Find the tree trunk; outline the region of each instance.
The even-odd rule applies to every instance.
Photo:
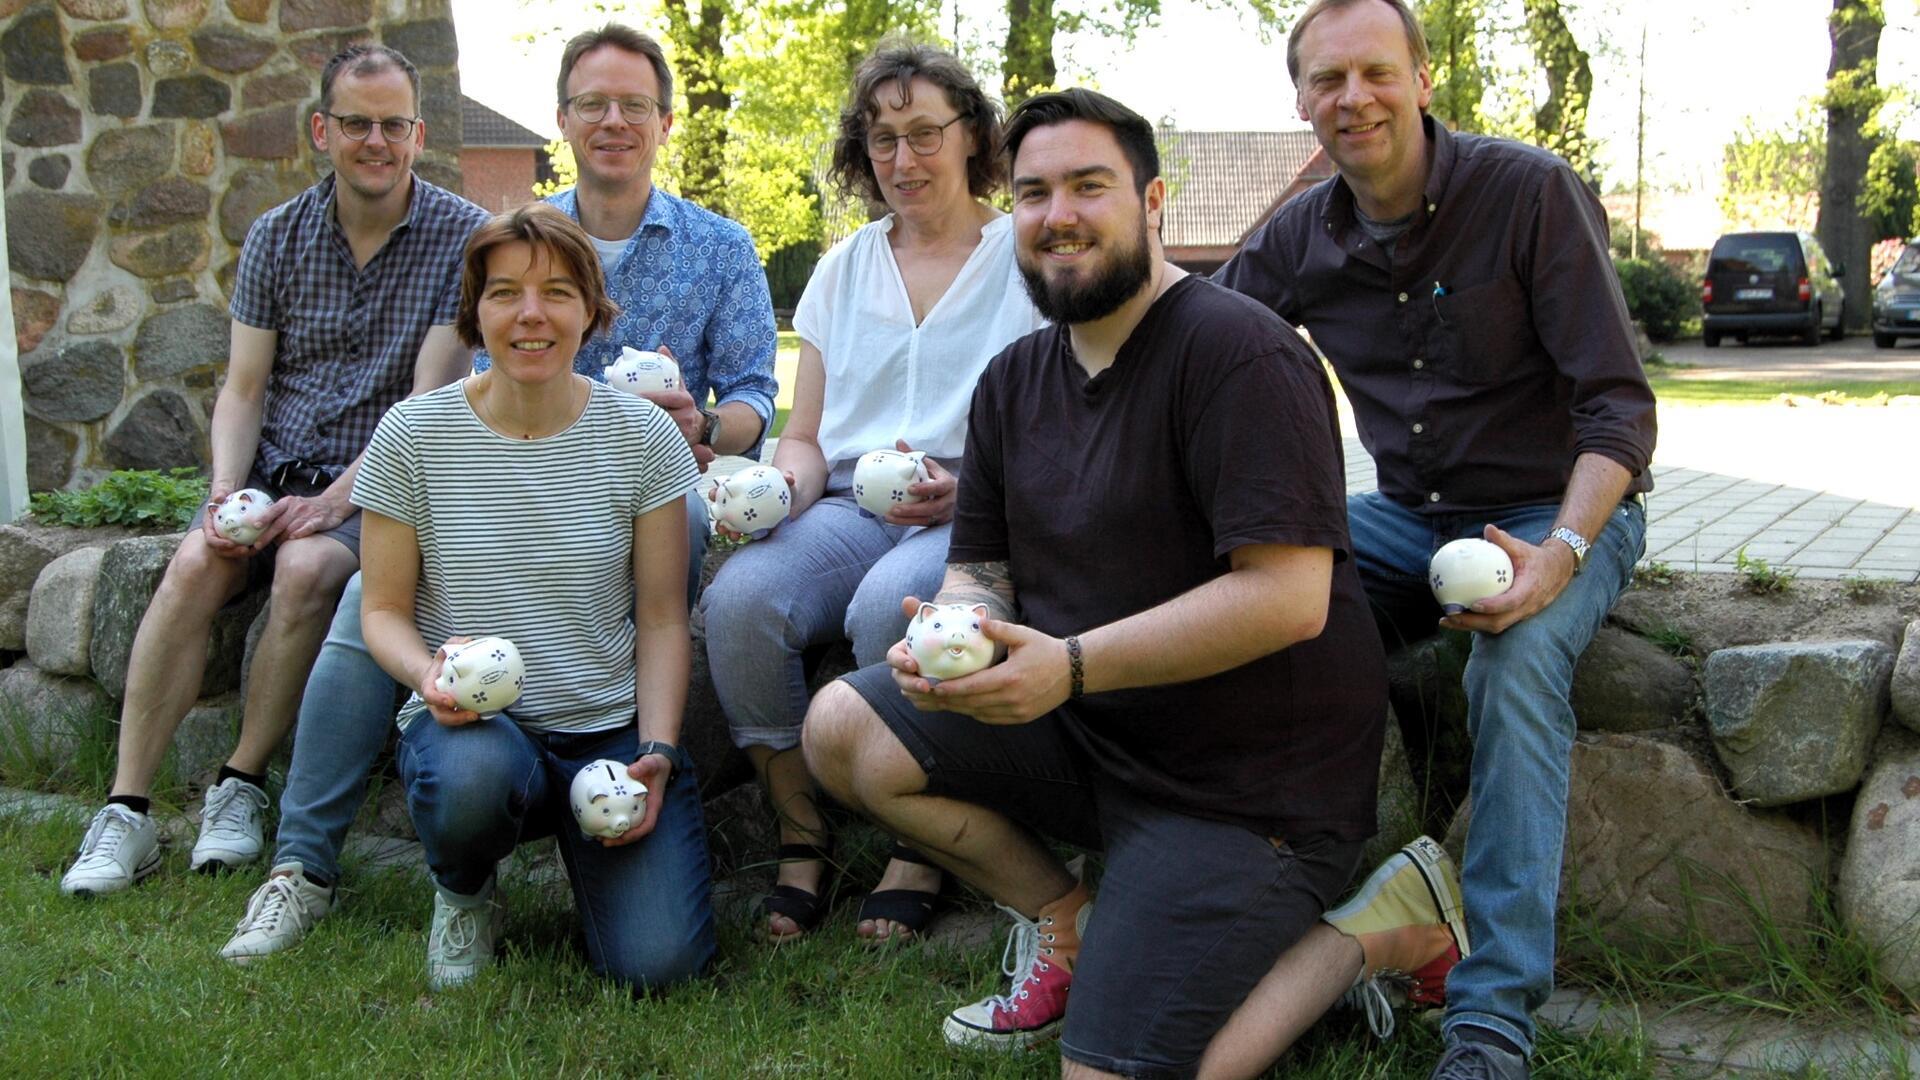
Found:
[[[1007,0],[1008,28],[1003,65],[1002,99],[1009,110],[1041,90],[1053,86],[1057,73],[1053,55],[1053,38],[1056,27],[1053,0]]]
[[[1826,162],[1816,231],[1830,258],[1842,264],[1847,328],[1860,331],[1866,327],[1870,310],[1870,249],[1875,238],[1858,203],[1876,140],[1866,130],[1886,96],[1877,85],[1876,55],[1884,21],[1878,0],[1835,0],[1829,23],[1832,50],[1826,95],[1827,119]]]
[[[723,171],[731,96],[723,81],[724,39],[729,8],[723,0],[702,0],[696,11],[691,0],[680,0],[663,6],[677,50],[675,68],[687,102],[686,114],[678,120],[673,141],[678,147],[680,195],[716,212],[727,213]]]
[[[1563,156],[1588,183],[1595,183],[1592,146],[1587,134],[1587,115],[1592,92],[1592,77],[1589,54],[1579,46],[1565,20],[1559,0],[1524,0],[1526,22],[1535,57],[1547,75],[1548,97],[1535,112],[1536,136],[1539,144]]]

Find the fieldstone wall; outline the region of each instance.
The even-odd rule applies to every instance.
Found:
[[[307,136],[307,119],[318,106],[319,73],[327,59],[349,43],[380,41],[402,50],[420,70],[429,144],[416,169],[431,181],[459,191],[460,97],[450,0],[0,0],[0,144],[11,282],[26,415],[28,483],[33,490],[64,488],[114,468],[157,468],[208,463],[207,424],[228,352],[227,301],[240,246],[253,220],[317,180],[326,164]]]

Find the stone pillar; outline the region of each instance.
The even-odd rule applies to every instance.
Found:
[[[228,354],[227,300],[241,243],[254,219],[316,181],[325,163],[306,136],[306,119],[317,106],[319,73],[328,58],[349,43],[380,41],[400,49],[419,67],[429,144],[416,169],[432,182],[459,190],[460,113],[456,47],[449,0],[0,0],[0,138],[13,327],[7,341],[17,349],[25,416],[20,439],[25,476],[33,489],[69,487],[113,468],[155,468],[208,463],[207,423]]]

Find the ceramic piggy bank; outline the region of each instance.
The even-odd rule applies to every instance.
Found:
[[[520,695],[524,684],[524,665],[520,652],[512,642],[500,637],[485,637],[454,646],[448,650],[437,685],[451,694],[461,708],[484,714],[498,713],[510,707]]]
[[[883,517],[895,506],[919,502],[924,497],[908,493],[908,485],[929,479],[929,474],[924,462],[925,454],[919,451],[904,453],[888,449],[878,449],[863,455],[857,461],[853,477],[853,489],[856,501],[863,510],[876,517]]]
[[[274,500],[263,491],[249,488],[234,492],[226,497],[214,511],[214,523],[220,535],[237,545],[251,545],[257,540],[264,527],[261,519]]]
[[[717,483],[712,502],[713,518],[736,533],[761,538],[787,518],[791,503],[791,493],[780,471],[770,466],[761,465],[746,468]]]
[[[587,765],[576,774],[570,789],[570,804],[577,822],[585,835],[594,838],[617,838],[642,820],[648,791],[644,784],[628,775],[626,763],[602,758]]]
[[[1510,556],[1496,544],[1480,539],[1468,538],[1453,541],[1443,546],[1433,557],[1430,564],[1430,584],[1435,597],[1447,614],[1459,614],[1476,602],[1505,592],[1513,583],[1514,571]]]
[[[908,625],[905,639],[923,677],[932,683],[969,674],[989,666],[999,658],[999,646],[983,633],[982,624],[989,614],[985,605],[923,603]]]
[[[623,347],[620,358],[605,368],[602,375],[608,385],[636,395],[682,389],[681,372],[673,359],[658,352]]]

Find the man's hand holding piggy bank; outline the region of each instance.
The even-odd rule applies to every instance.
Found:
[[[978,617],[978,634],[993,646],[995,656],[1004,648],[1005,659],[963,675],[943,676],[924,670],[908,638],[896,643],[886,655],[897,685],[913,705],[924,711],[954,711],[988,724],[1024,724],[1038,718],[1067,701],[1071,687],[1070,664],[1066,642],[1019,624],[983,617],[982,605],[924,605],[915,597],[904,598],[903,611],[917,621],[927,609],[960,609],[969,621],[961,637],[972,637],[971,621]],[[922,634],[914,637],[911,622],[908,635],[937,650],[944,628],[930,640],[924,635],[938,619],[930,611]]]
[[[274,504],[274,499],[261,490],[246,488],[230,494],[216,503],[210,515],[218,536],[234,544],[249,548],[258,540],[266,525],[267,510]]]
[[[679,367],[671,357],[659,352],[640,350],[628,346],[623,348],[620,358],[603,370],[603,377],[608,385],[638,396],[685,389]]]

